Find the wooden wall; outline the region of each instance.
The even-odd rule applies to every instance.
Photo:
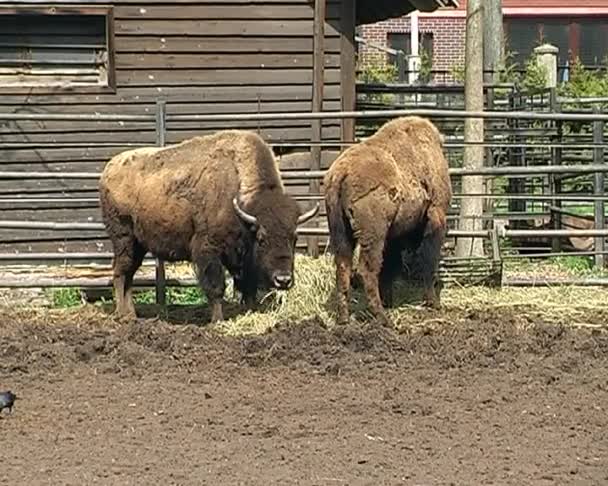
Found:
[[[101,2],[94,0],[85,4],[113,5],[114,33],[115,93],[97,92],[90,89],[32,89],[0,94],[0,113],[54,113],[153,114],[158,98],[167,100],[167,114],[203,114],[310,111],[312,94],[313,4],[312,0],[179,0],[175,2],[144,0]],[[0,171],[99,171],[111,156],[127,148],[129,143],[155,144],[154,123],[113,122],[21,121],[0,121]],[[54,180],[0,181],[0,198],[28,196],[35,198],[62,197],[90,199],[84,202],[20,204],[0,202],[1,219],[57,221],[101,221],[97,203],[96,181]],[[341,64],[352,65],[350,57],[341,56],[341,46],[346,45],[340,34],[343,6],[340,0],[328,0],[325,30],[324,110],[338,110],[355,102],[349,89],[341,89],[340,83],[349,83],[351,74],[341,72]],[[63,232],[1,230],[0,251],[106,251],[110,249],[104,234]],[[167,124],[167,143],[174,143],[194,135],[224,128],[249,128],[257,130],[271,143],[307,142],[311,135],[310,121],[276,121],[267,122],[171,123]],[[337,120],[323,123],[323,140],[341,139],[341,122]],[[289,184],[295,194],[306,193],[308,186],[306,180]],[[12,6],[23,6],[28,2],[7,2]]]

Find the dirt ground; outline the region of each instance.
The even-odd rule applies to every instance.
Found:
[[[447,317],[423,310],[413,311],[412,324],[399,332],[368,325],[326,330],[317,320],[285,324],[261,337],[224,338],[206,328],[147,320],[129,323],[100,320],[85,312],[80,319],[55,317],[41,322],[22,313],[0,319],[0,390],[12,389],[20,397],[11,416],[5,410],[0,421],[2,483],[20,485],[106,484],[315,485],[608,485],[608,336],[599,328],[573,328],[502,311],[467,312]],[[605,322],[606,315],[589,316],[589,321]]]

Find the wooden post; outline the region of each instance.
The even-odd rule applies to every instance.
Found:
[[[484,106],[483,85],[483,9],[481,0],[468,0],[467,5],[465,67],[465,110],[470,111],[483,111]],[[464,147],[464,160],[463,167],[467,169],[476,169],[484,167],[484,148],[481,144],[484,140],[484,120],[479,118],[468,118],[465,120],[464,135],[465,143],[470,143]],[[461,204],[460,219],[459,224],[461,230],[482,230],[483,199],[479,197],[463,197]],[[456,257],[480,257],[484,255],[482,238],[459,238],[456,247]],[[482,176],[469,176],[462,179],[462,193],[467,194],[482,194],[484,187]]]
[[[605,265],[605,255],[603,254],[605,247],[605,237],[600,236],[595,238],[594,246],[595,256],[595,264],[598,269],[603,269]],[[604,200],[596,199],[594,204],[595,224],[595,229],[604,229],[605,225],[605,215],[604,210],[605,204]],[[602,145],[604,142],[603,130],[604,131],[604,121],[595,121],[593,124],[593,140],[594,144]],[[604,172],[596,172],[594,175],[594,195],[599,196],[604,196]],[[594,147],[594,164],[599,165],[604,163],[604,148],[600,146]],[[596,113],[600,111],[596,108],[595,110]]]
[[[557,195],[561,192],[561,180],[559,174],[549,174],[548,179],[548,190],[556,196],[550,201],[551,206],[550,211],[553,229],[561,229],[561,200]],[[551,147],[551,165],[561,165],[562,161],[562,147]],[[557,113],[561,110],[558,105],[556,88],[551,88],[550,95],[550,105],[552,113]],[[553,139],[554,143],[561,144],[562,140],[562,121],[556,121],[556,135]],[[552,252],[561,252],[561,241],[560,237],[552,237]]]
[[[499,82],[499,71],[503,68],[504,60],[504,56],[503,52],[504,42],[502,4],[502,0],[484,0],[484,10],[483,15],[484,35],[483,42],[485,82],[489,84]]]
[[[484,213],[492,217],[487,220],[489,227],[492,227],[492,223],[494,211],[495,200],[489,198],[484,201]],[[486,108],[487,111],[494,111],[494,92],[492,87],[486,87],[484,91],[485,92]],[[496,178],[490,177],[485,180],[484,187],[484,192],[491,194],[495,194]],[[485,163],[487,167],[492,167],[495,165],[493,155],[492,147],[486,147],[485,152]],[[493,123],[491,120],[487,120],[490,130],[493,129]]]
[[[161,308],[164,313],[166,309],[166,278],[164,260],[157,258],[155,263],[156,279],[155,286],[156,302]],[[162,147],[166,145],[166,103],[163,99],[156,102],[156,136],[157,146]]]
[[[326,7],[326,0],[315,0],[313,34],[313,76],[312,99],[312,112],[318,112],[323,111],[324,86],[324,46]],[[318,119],[311,122],[311,163],[310,170],[317,171],[321,169],[321,164],[322,152],[320,144],[322,137],[322,120]],[[315,236],[308,237],[308,254],[316,258],[319,254],[319,238]],[[320,193],[320,182],[316,179],[311,179],[309,183],[309,195],[317,195]]]
[[[407,65],[408,59],[403,51],[398,50],[396,55],[397,63],[397,69],[398,83],[403,84],[406,82],[406,71],[408,71],[408,67]],[[403,105],[405,101],[405,97],[403,93],[398,93],[397,100],[400,105]],[[408,72],[407,75],[411,78],[411,72]]]
[[[342,0],[341,19],[341,35],[340,44],[341,48],[340,61],[340,71],[341,110],[345,111],[355,111],[356,107],[356,91],[355,32],[356,28],[355,1]],[[341,142],[354,142],[355,138],[355,119],[351,118],[343,118],[341,122]],[[345,149],[346,145],[340,148]]]

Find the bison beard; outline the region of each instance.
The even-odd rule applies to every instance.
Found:
[[[133,277],[148,251],[167,261],[189,260],[194,264],[200,284],[211,305],[212,321],[223,320],[222,302],[225,289],[225,269],[229,271],[249,308],[255,306],[258,287],[272,287],[286,289],[293,285],[293,269],[297,226],[318,214],[319,205],[302,215],[296,201],[285,193],[276,162],[271,150],[256,133],[228,129],[209,136],[197,137],[169,147],[135,149],[115,156],[105,167],[100,180],[100,200],[103,220],[114,249],[113,269],[116,311],[119,315],[135,316],[132,292]]]
[[[442,136],[430,121],[416,117],[405,117],[388,122],[367,140],[346,150],[332,165],[324,178],[325,198],[331,243],[336,265],[337,309],[338,323],[348,323],[353,254],[357,243],[360,249],[359,272],[372,314],[384,322],[389,323],[382,305],[392,305],[392,288],[394,279],[402,272],[402,253],[404,249],[417,250],[421,263],[425,302],[436,308],[440,303],[439,289],[435,278],[446,229],[446,215],[452,195],[447,162],[444,157]]]

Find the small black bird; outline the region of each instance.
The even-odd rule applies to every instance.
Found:
[[[12,408],[17,397],[15,394],[10,391],[0,392],[0,414],[5,407],[9,410],[9,413],[12,413]]]

